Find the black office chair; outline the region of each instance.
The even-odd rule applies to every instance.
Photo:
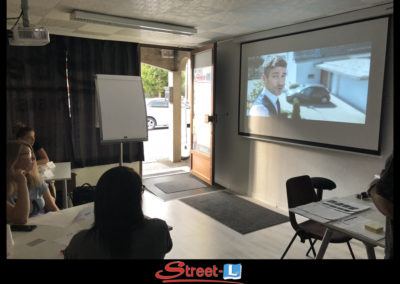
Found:
[[[319,201],[310,177],[307,175],[289,178],[286,183],[288,204],[288,208],[292,208],[314,202]],[[293,228],[296,232],[282,256],[281,259],[283,259],[297,236],[299,236],[302,243],[309,239],[310,246],[307,256],[311,248],[315,259],[316,253],[314,248],[315,241],[317,240],[322,240],[326,229],[323,225],[311,220],[306,221],[301,223],[297,223],[295,213],[289,211],[289,219]],[[351,237],[339,232],[334,231],[330,241],[332,243],[342,243],[346,242],[350,251],[352,258],[355,259],[350,243]],[[315,240],[313,243],[312,238]]]

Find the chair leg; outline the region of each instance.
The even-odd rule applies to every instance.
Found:
[[[298,234],[297,231],[291,240],[288,246],[285,251],[281,257],[282,260],[285,256],[287,252],[291,246],[296,237],[297,237]]]
[[[307,257],[309,253],[312,249],[312,246],[311,245],[306,254]],[[315,239],[312,244],[314,246],[317,241],[317,239]],[[314,252],[314,256],[315,258],[315,254]]]
[[[309,251],[311,249],[313,253],[315,259],[316,257],[316,252],[315,251],[313,241],[312,243],[311,238],[308,239],[310,243],[310,247]],[[316,241],[315,239],[314,244]],[[308,252],[307,255],[308,257]]]
[[[352,258],[355,259],[354,253],[353,252],[349,241],[347,241],[347,244],[351,254]]]

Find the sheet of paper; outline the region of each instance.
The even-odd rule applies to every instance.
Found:
[[[47,163],[46,166],[51,169],[53,169],[57,166],[51,161]]]
[[[72,221],[72,223],[79,222],[83,220],[87,220],[88,218],[92,218],[93,215],[94,217],[93,208],[94,207],[86,207],[79,211],[79,212],[76,216]]]
[[[331,223],[336,226],[358,234],[369,238],[375,241],[381,240],[385,237],[385,233],[384,232],[378,233],[374,233],[365,229],[365,224],[371,223],[375,223],[373,221],[364,217],[360,216],[354,216],[354,215],[347,218],[345,218]]]
[[[302,216],[313,220],[322,223],[326,223],[331,221],[331,220],[323,218],[319,216],[313,214],[309,212],[303,210],[296,207],[297,208],[291,208],[290,211],[294,213],[298,214]]]
[[[366,210],[370,208],[368,205],[364,205],[358,204],[342,198],[331,198],[333,199],[323,200],[321,202],[323,205],[335,210],[346,213],[351,213],[349,214],[360,212]]]
[[[50,178],[54,177],[54,174],[52,170],[48,169],[47,169],[43,172],[42,177],[45,178]]]
[[[59,211],[57,212],[49,212],[45,214],[33,217],[28,220],[28,224],[41,225],[45,225],[50,226],[59,227],[63,228],[68,226],[72,221],[75,216],[66,216],[58,212],[61,212]]]
[[[58,227],[65,228],[73,223],[81,221],[85,219],[93,217],[93,207],[91,206],[89,207],[85,207],[81,209],[77,214],[76,211],[67,212],[63,210],[55,212],[49,212],[45,214],[33,217],[28,220],[28,224],[43,225]]]
[[[54,240],[54,242],[58,243],[65,246],[65,247],[68,246],[68,245],[73,237],[77,232],[68,232],[66,233],[62,236]]]
[[[74,235],[75,235],[80,231],[83,229],[79,227],[81,226],[76,225],[72,225],[65,230],[63,230],[63,234],[57,238],[53,240],[55,242],[64,246],[65,247],[69,244]]]
[[[337,220],[345,217],[349,215],[350,215],[350,213],[346,213],[335,210],[323,205],[322,203],[318,202],[315,202],[304,205],[296,207],[301,210],[305,211],[317,216],[330,220]]]

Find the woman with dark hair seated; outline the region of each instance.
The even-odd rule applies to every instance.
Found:
[[[24,142],[28,144],[33,148],[36,159],[38,165],[42,165],[47,163],[50,161],[48,156],[47,153],[42,146],[37,140],[35,136],[35,132],[34,129],[26,125],[21,122],[17,122],[13,128],[13,130],[16,139]]]
[[[65,251],[63,256],[67,259],[121,259],[125,258],[138,259],[163,259],[168,252],[172,249],[172,242],[168,227],[165,221],[158,219],[145,219],[142,209],[142,182],[140,176],[131,168],[122,166],[118,166],[107,171],[101,176],[96,186],[95,193],[94,208],[95,222],[91,229],[81,231],[74,236]]]

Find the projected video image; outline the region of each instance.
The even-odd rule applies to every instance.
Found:
[[[346,123],[365,124],[368,98],[368,86],[370,69],[371,49],[371,43],[368,42],[305,50],[249,57],[248,62],[247,101],[247,116],[257,116],[266,117],[277,116],[281,118],[339,122]]]

